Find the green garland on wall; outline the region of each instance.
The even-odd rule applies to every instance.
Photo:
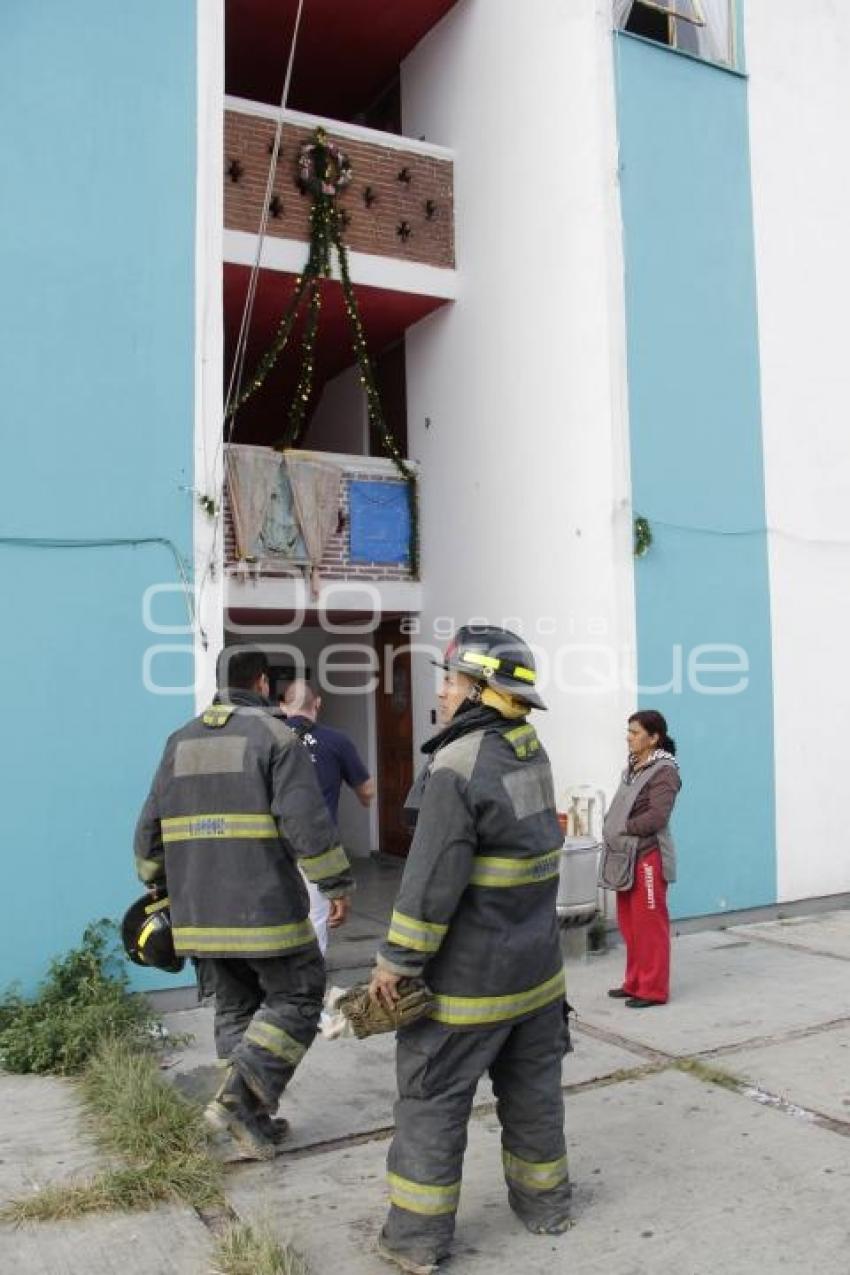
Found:
[[[649,521],[644,517],[638,516],[634,518],[634,555],[641,558],[647,554],[653,542],[653,534]]]
[[[351,181],[351,165],[342,152],[328,143],[324,129],[316,128],[312,141],[303,143],[298,159],[299,185],[313,196],[310,214],[310,243],[307,264],[295,281],[295,290],[282,317],[273,342],[256,367],[248,385],[227,412],[230,418],[261,388],[288,343],[302,301],[308,296],[308,311],[302,339],[299,372],[283,438],[276,445],[281,450],[297,445],[305,429],[307,408],[313,389],[316,343],[322,303],[321,280],[331,278],[331,248],[336,249],[344,301],[352,335],[352,348],[357,360],[367,402],[368,423],[407,484],[410,522],[409,564],[414,578],[419,577],[419,535],[417,475],[404,459],[387,424],[367,346],[359,308],[351,278],[342,216],[336,201],[337,192]]]

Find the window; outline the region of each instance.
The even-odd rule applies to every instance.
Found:
[[[730,66],[734,65],[734,48],[732,14],[732,0],[614,0],[614,15],[617,28],[683,51],[703,59]]]

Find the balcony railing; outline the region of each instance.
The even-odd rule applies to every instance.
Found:
[[[410,510],[408,485],[392,462],[381,458],[292,450],[281,454],[267,447],[228,447],[225,499],[225,568],[232,575],[287,578],[311,576],[320,580],[408,582],[413,579],[410,563]]]
[[[300,144],[311,136],[318,125],[325,128],[330,142],[344,151],[353,166],[353,180],[338,196],[346,224],[345,239],[350,250],[449,269],[454,268],[453,155],[444,148],[329,120],[288,112],[266,232],[271,237],[308,241],[310,199],[297,185],[297,160]],[[273,107],[227,98],[224,125],[225,229],[256,233],[259,227],[278,112]]]

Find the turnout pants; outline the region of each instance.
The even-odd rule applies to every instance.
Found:
[[[630,995],[662,1003],[668,1001],[670,966],[670,928],[666,899],[667,885],[663,878],[660,849],[655,848],[637,858],[634,884],[630,890],[617,893],[617,921],[626,947],[626,968],[623,987]]]
[[[271,958],[199,958],[199,978],[206,993],[215,993],[215,1041],[218,1058],[229,1059],[267,1109],[276,1110],[280,1096],[315,1037],[322,1006],[325,986],[325,966],[317,945],[313,945],[291,955]]]
[[[426,1265],[447,1255],[454,1231],[469,1118],[477,1083],[487,1070],[492,1079],[502,1131],[502,1158],[510,1205],[523,1221],[551,1223],[566,1216],[570,1191],[564,1130],[561,1064],[570,1041],[561,1000],[523,1021],[490,1028],[458,1031],[426,1019],[398,1033],[397,1058],[398,1100],[395,1107],[395,1134],[388,1154],[388,1177],[391,1205],[383,1235],[390,1248]]]

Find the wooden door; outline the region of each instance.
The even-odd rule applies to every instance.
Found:
[[[379,626],[374,636],[381,675],[376,697],[378,764],[377,777],[380,851],[405,857],[409,848],[411,833],[404,820],[403,811],[404,802],[413,780],[411,666],[409,651],[400,649],[408,646],[409,638],[401,632],[399,620],[385,620]]]

